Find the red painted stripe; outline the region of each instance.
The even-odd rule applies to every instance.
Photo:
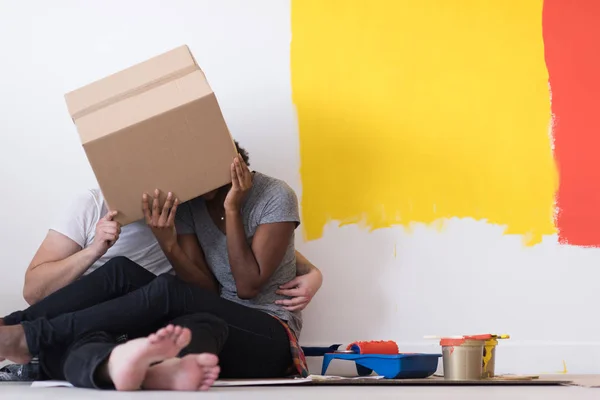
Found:
[[[555,155],[559,172],[560,182],[557,197],[557,210],[556,224],[559,231],[559,242],[565,244],[600,247],[600,0],[545,0],[543,12],[543,35],[545,47],[545,56],[552,94],[552,111],[555,117],[554,123]]]

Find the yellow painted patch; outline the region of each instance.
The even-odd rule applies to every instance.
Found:
[[[360,223],[373,229],[414,222],[427,224],[449,217],[472,218],[506,226],[506,234],[521,234],[528,245],[538,243],[543,235],[556,233],[553,221],[554,197],[558,182],[549,135],[550,105],[541,31],[542,0],[370,0],[292,0],[292,40],[291,55],[293,100],[297,108],[300,136],[303,224],[307,240],[319,238],[327,221],[337,221],[341,224]]]

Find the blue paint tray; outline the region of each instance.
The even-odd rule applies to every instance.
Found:
[[[321,375],[325,375],[331,361],[335,359],[355,361],[359,376],[365,376],[370,375],[373,371],[378,375],[382,376],[387,379],[413,379],[426,378],[434,374],[437,370],[439,358],[442,354],[423,354],[419,353],[409,354],[396,354],[392,355],[372,354],[327,353],[324,356]]]

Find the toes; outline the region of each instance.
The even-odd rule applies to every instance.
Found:
[[[206,370],[204,370],[204,374],[205,380],[217,380],[220,372],[220,368],[218,367],[213,367],[213,368]]]
[[[158,338],[162,339],[169,335],[166,328],[161,328],[154,334],[152,334]]]
[[[175,329],[175,327],[171,324],[158,330],[156,333],[161,339],[164,339],[172,335]]]
[[[209,390],[213,385],[217,379],[219,377],[216,375],[205,375],[200,387],[199,390],[204,391]]]
[[[202,353],[204,354],[199,354],[196,359],[199,365],[203,366],[204,367],[217,367],[218,363],[218,358],[216,355],[207,353]]]
[[[175,326],[171,335],[171,339],[175,342],[177,342],[179,338],[179,337],[182,333],[183,329],[181,326]]]
[[[213,380],[207,380],[203,382],[202,383],[199,390],[204,391],[206,391],[210,389],[213,385],[215,381]]]
[[[175,326],[173,332],[174,335],[180,335],[183,329],[181,326]]]
[[[191,340],[191,332],[189,328],[182,328],[181,333],[176,339],[176,343],[178,346],[183,348],[189,344]]]
[[[203,368],[204,375],[207,376],[218,376],[220,372],[220,368],[218,366],[216,367],[207,367]]]

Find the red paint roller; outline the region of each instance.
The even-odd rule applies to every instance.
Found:
[[[346,350],[350,350],[357,354],[378,354],[395,355],[399,354],[399,349],[397,343],[393,341],[359,341],[349,344]]]

